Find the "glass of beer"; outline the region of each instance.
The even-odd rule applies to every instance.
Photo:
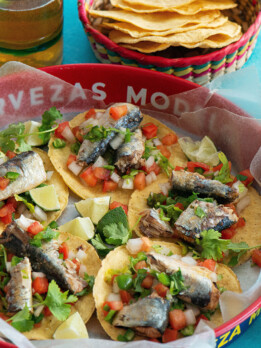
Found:
[[[0,65],[10,61],[19,61],[28,65],[36,67],[42,67],[52,65],[61,64],[63,52],[63,40],[62,36],[63,16],[63,0],[0,0]]]

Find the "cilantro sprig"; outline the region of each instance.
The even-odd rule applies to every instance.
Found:
[[[37,234],[29,241],[31,245],[33,245],[37,247],[41,247],[42,246],[42,242],[49,242],[53,239],[57,239],[60,233],[59,232],[59,231],[53,229],[49,226],[48,225],[45,229]]]
[[[113,132],[121,134],[124,136],[124,141],[125,143],[130,142],[132,134],[134,134],[130,131],[131,130],[127,128],[124,131],[116,128],[110,127],[107,128],[103,126],[95,126],[89,125],[90,127],[89,126],[90,129],[88,133],[83,136],[84,138],[92,142],[97,142],[107,138],[109,134],[110,134]]]

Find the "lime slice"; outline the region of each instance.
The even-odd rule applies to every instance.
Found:
[[[109,208],[110,200],[110,196],[103,196],[105,197],[89,198],[75,203],[75,206],[80,215],[84,217],[90,217],[93,223],[97,224],[102,217],[108,212]]]
[[[76,312],[72,315],[59,326],[56,330],[53,336],[54,339],[68,339],[85,338],[89,338],[87,330],[85,325],[79,313],[80,312]]]
[[[181,138],[178,140],[180,145],[182,149],[186,155],[191,161],[202,162],[208,165],[213,166],[217,165],[219,163],[219,159],[217,150],[214,144],[211,139],[207,136],[206,136],[200,141],[194,141],[189,137],[185,137]]]
[[[34,121],[28,121],[24,123],[25,127],[25,131],[23,132],[26,134],[30,134],[34,133],[39,132],[38,127],[41,126],[41,123]],[[26,141],[29,145],[34,146],[38,146],[43,144],[43,141],[36,133],[25,138]]]
[[[54,185],[47,185],[41,187],[35,188],[29,191],[31,197],[34,203],[38,205],[41,208],[46,211],[55,211],[60,210],[60,205],[56,191]]]
[[[88,240],[94,237],[94,226],[90,218],[88,217],[78,217],[60,226],[59,229],[60,231],[69,233],[79,237],[85,240]]]

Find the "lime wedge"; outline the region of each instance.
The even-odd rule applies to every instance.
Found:
[[[178,140],[180,145],[182,149],[186,155],[191,161],[202,162],[208,165],[213,166],[217,165],[219,162],[218,152],[216,148],[214,143],[212,141],[208,136],[206,136],[200,141],[194,141],[189,137],[185,137],[181,138]]]
[[[89,198],[85,200],[82,200],[76,203],[75,202],[75,206],[80,215],[84,217],[90,217],[93,223],[97,224],[102,217],[108,212],[109,208],[110,200],[110,196],[103,196],[105,197]]]
[[[24,133],[27,134],[37,133],[39,131],[38,128],[40,125],[41,127],[41,123],[34,121],[27,121],[23,124],[25,125],[25,129]],[[38,146],[43,144],[43,142],[41,138],[36,134],[32,134],[34,135],[30,135],[27,137],[25,139],[28,144],[32,146]]]
[[[88,217],[78,217],[64,224],[59,227],[59,231],[66,232],[79,237],[85,240],[88,240],[94,237],[94,226],[90,218]]]
[[[44,210],[45,211],[55,211],[60,210],[60,205],[56,191],[54,185],[48,185],[36,188],[35,188],[29,191],[31,197],[34,203]]]
[[[54,339],[68,339],[85,338],[89,338],[87,330],[85,325],[79,313],[80,312],[76,312],[72,315],[59,326],[56,330],[53,336]]]

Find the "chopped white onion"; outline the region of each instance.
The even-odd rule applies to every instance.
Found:
[[[25,217],[30,219],[34,217],[33,216],[30,211],[26,208],[23,212],[23,214]]]
[[[117,173],[113,172],[110,176],[111,180],[117,183],[120,183],[118,182],[122,179],[121,178]]]
[[[123,179],[120,179],[118,183],[118,187],[121,188],[122,188],[124,181]]]
[[[154,156],[150,156],[146,161],[145,165],[148,170],[152,165],[153,165],[155,161]]]
[[[40,278],[44,278],[47,276],[42,272],[32,272],[32,279]]]
[[[104,114],[103,112],[96,112],[96,119],[98,120],[102,118]]]
[[[124,135],[120,133],[116,135],[110,142],[110,146],[115,150],[119,148],[120,146],[124,141]]]
[[[81,171],[83,168],[82,166],[78,165],[76,161],[71,162],[68,166],[68,169],[73,172],[74,175],[78,176]]]
[[[250,196],[248,194],[241,199],[239,201],[236,205],[236,210],[239,215],[250,203],[251,202],[250,197]]]
[[[218,278],[216,273],[215,272],[211,272],[210,277],[211,281],[215,283],[217,282]]]
[[[194,313],[192,309],[187,309],[189,310],[185,310],[184,312],[186,319],[186,324],[189,325],[194,325],[196,322],[196,318]]]
[[[77,258],[81,261],[86,258],[86,252],[84,250],[80,249],[79,249],[76,255]]]
[[[133,255],[138,253],[141,249],[143,244],[143,242],[141,238],[137,238],[133,239],[129,239],[126,245],[127,250]]]
[[[201,313],[200,312],[199,308],[194,305],[187,303],[186,306],[186,308],[192,310],[195,316],[197,316]]]
[[[161,184],[159,184],[159,186],[163,195],[167,196],[170,189],[171,189],[171,185],[168,181],[167,183]]]
[[[33,216],[39,221],[46,221],[47,219],[47,215],[40,207],[36,205],[35,208],[35,212],[34,210]]]
[[[114,301],[121,301],[121,298],[119,294],[111,293],[107,296],[106,302],[107,301],[109,302]]]
[[[159,251],[156,251],[163,255],[167,256],[170,255],[171,251],[170,249],[163,245],[161,245]]]
[[[157,176],[156,175],[153,171],[145,177],[146,181],[146,185],[148,186],[149,185],[155,181],[157,180]]]
[[[160,151],[158,150],[153,150],[152,152],[151,150],[151,155],[155,157],[157,157],[159,155]]]
[[[120,290],[120,289],[117,283],[116,279],[114,279],[112,289],[114,294],[119,294]]]
[[[170,257],[174,259],[179,260],[183,257],[182,256],[177,254],[172,255]]]
[[[6,262],[6,269],[8,273],[10,273],[12,266],[11,267],[11,262]]]
[[[8,157],[6,156],[2,156],[4,157],[0,157],[0,165],[4,163],[8,160]]]
[[[82,278],[86,272],[87,274],[87,269],[85,265],[82,264],[80,265],[79,274]]]
[[[72,260],[73,259],[76,257],[75,253],[71,250],[69,250],[68,257],[68,259]]]
[[[34,316],[37,317],[40,315],[44,308],[44,305],[40,305],[35,308],[37,309],[34,309]]]
[[[65,127],[61,134],[65,139],[71,143],[73,143],[77,140],[76,139],[69,126],[68,126],[66,127]]]
[[[185,256],[181,258],[181,262],[182,261],[192,266],[193,266],[197,265],[197,261],[193,258],[190,256]]]
[[[28,227],[33,223],[37,221],[36,220],[30,219],[26,217],[22,214],[17,220],[16,218],[16,223],[17,223],[19,227],[25,231],[27,231]]]
[[[122,187],[124,189],[130,189],[130,190],[134,188],[134,183],[132,178],[126,178],[128,179],[124,179]]]
[[[153,182],[157,180],[157,176],[153,170],[150,174],[152,178]]]
[[[89,118],[89,119],[85,121],[81,124],[80,128],[83,129],[83,128],[88,131],[92,128],[88,126],[90,126],[95,127],[93,126],[98,126],[99,124],[99,123],[98,119],[93,118]],[[87,127],[89,128],[84,128]]]
[[[99,156],[96,161],[95,161],[93,165],[93,169],[96,167],[103,167],[109,164],[108,163],[102,156]]]
[[[163,144],[162,143],[158,138],[154,138],[156,139],[153,139],[153,142],[155,146],[159,146]]]
[[[47,171],[46,174],[46,179],[47,181],[50,180],[54,172],[55,171]]]

